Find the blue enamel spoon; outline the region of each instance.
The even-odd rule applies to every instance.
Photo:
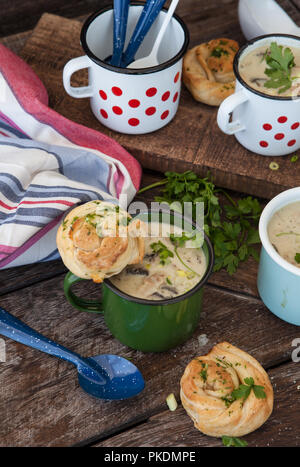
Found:
[[[132,35],[127,47],[123,55],[122,60],[122,66],[126,67],[132,62],[137,51],[149,30],[159,14],[166,0],[147,0]]]
[[[121,64],[123,50],[125,41],[127,25],[128,17],[128,13],[130,0],[114,0],[114,21],[113,44],[113,54],[110,60],[110,64],[114,66],[120,66]]]
[[[74,352],[49,339],[28,326],[2,308],[0,306],[0,334],[23,344],[72,363],[77,367],[79,384],[85,391],[91,395],[101,399],[112,400],[120,400],[132,397],[140,393],[144,388],[145,384],[141,373],[131,362],[124,358],[114,355],[106,354],[85,358]]]

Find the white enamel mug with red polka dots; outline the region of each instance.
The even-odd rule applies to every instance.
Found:
[[[294,152],[300,148],[300,96],[284,97],[267,95],[251,88],[244,82],[239,73],[239,62],[242,57],[256,48],[264,45],[268,47],[274,40],[278,45],[300,47],[300,38],[295,36],[280,34],[272,34],[258,37],[250,41],[239,50],[234,61],[234,70],[236,78],[236,84],[235,93],[224,100],[219,108],[217,120],[220,129],[227,134],[234,135],[241,145],[253,152],[267,156],[281,156]]]
[[[113,8],[109,7],[95,13],[86,20],[81,31],[81,43],[86,55],[70,60],[64,68],[63,81],[66,92],[73,97],[78,98],[89,97],[92,111],[98,120],[107,127],[118,132],[129,134],[142,134],[152,132],[159,129],[169,123],[174,117],[178,107],[181,85],[182,60],[188,46],[189,38],[188,30],[183,22],[178,16],[174,15],[167,29],[158,52],[158,59],[159,65],[149,68],[137,69],[121,68],[112,66],[104,60],[112,54],[113,46]],[[149,55],[167,10],[163,9],[147,34],[136,55],[135,59]],[[129,10],[125,49],[127,45],[143,8],[143,4],[131,4]],[[72,74],[83,68],[88,68],[89,85],[85,87],[72,87],[70,81]]]

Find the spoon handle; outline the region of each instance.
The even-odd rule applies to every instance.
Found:
[[[85,359],[83,359],[80,355],[73,352],[39,333],[9,313],[0,306],[0,334],[12,339],[25,345],[34,348],[43,352],[70,362],[77,366],[81,364],[86,365]]]
[[[151,52],[151,56],[156,56],[158,50],[162,39],[165,33],[167,28],[176,8],[179,1],[180,0],[172,0],[172,1],[167,12],[164,20],[156,39]]]
[[[147,0],[136,26],[122,59],[122,66],[125,67],[134,60],[134,57],[137,51],[145,37],[158,15],[162,7],[166,0]]]
[[[128,15],[129,6],[130,0],[114,0],[114,21],[113,44],[113,54],[111,59],[110,64],[114,66],[120,66],[121,64],[123,50],[125,41],[127,25]]]

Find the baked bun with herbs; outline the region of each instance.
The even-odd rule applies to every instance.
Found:
[[[59,252],[65,265],[73,274],[85,279],[91,279],[95,282],[101,282],[106,278],[119,273],[129,264],[134,264],[142,261],[144,254],[144,224],[139,220],[133,220],[129,214],[118,206],[109,202],[97,201],[90,201],[71,210],[67,215],[58,230],[56,239]]]
[[[183,82],[197,101],[213,106],[219,106],[223,100],[234,92],[235,88],[235,78],[233,70],[233,63],[234,57],[239,48],[238,42],[225,38],[211,40],[210,42],[201,44],[187,51],[184,57],[183,64]]]
[[[217,437],[227,436],[232,437],[237,437],[245,435],[259,428],[269,417],[273,408],[273,390],[268,375],[257,360],[242,350],[226,342],[222,342],[214,346],[207,355],[195,358],[188,364],[181,379],[181,390],[180,395],[183,406],[193,421],[196,428],[207,435]]]

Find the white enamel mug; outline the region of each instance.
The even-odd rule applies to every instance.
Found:
[[[112,54],[113,46],[113,10],[111,6],[96,12],[87,19],[83,26],[81,33],[81,43],[86,55],[72,59],[65,65],[63,73],[63,82],[66,92],[74,98],[89,98],[92,111],[97,119],[105,126],[118,132],[129,134],[142,134],[155,131],[169,123],[175,117],[180,97],[182,64],[183,56],[187,49],[189,41],[189,34],[186,26],[178,16],[174,15],[165,33],[158,52],[158,65],[150,68],[134,69],[114,67],[104,60]],[[136,55],[136,59],[149,55],[167,10],[163,9],[147,34]],[[130,4],[125,45],[125,50],[143,8],[143,4]],[[88,68],[89,85],[85,87],[74,87],[69,83],[73,73],[84,68]]]
[[[224,100],[219,108],[217,119],[218,125],[223,132],[230,135],[234,135],[241,145],[252,152],[266,156],[281,156],[297,151],[300,147],[300,96],[287,97],[277,96],[271,96],[250,88],[239,75],[239,62],[244,56],[258,47],[263,46],[268,47],[272,41],[284,46],[300,47],[300,38],[293,35],[273,34],[259,37],[250,41],[239,50],[235,57],[233,66],[236,79],[235,93]]]

